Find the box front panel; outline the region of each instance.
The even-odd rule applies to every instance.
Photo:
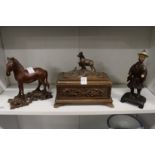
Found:
[[[67,86],[57,86],[57,99],[75,99],[73,100],[80,99],[109,99],[111,95],[111,86],[98,86],[100,85],[94,86],[96,85],[92,86],[73,86],[75,85],[69,86],[69,85]]]

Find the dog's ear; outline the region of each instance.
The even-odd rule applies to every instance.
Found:
[[[8,62],[10,59],[8,56],[7,58]]]

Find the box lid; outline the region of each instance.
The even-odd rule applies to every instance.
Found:
[[[75,83],[79,84],[81,80],[82,77],[86,77],[89,84],[99,84],[97,85],[104,84],[108,84],[112,85],[112,83],[107,74],[103,72],[92,72],[88,71],[88,70],[83,72],[80,70],[76,70],[76,72],[70,71],[72,72],[63,72],[58,75],[57,84],[77,84]]]

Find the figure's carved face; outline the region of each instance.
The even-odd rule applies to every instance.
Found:
[[[13,58],[7,58],[8,61],[6,65],[6,75],[9,76],[10,76],[10,74],[13,69]]]
[[[139,60],[140,62],[144,62],[146,58],[146,56],[140,54],[139,56]]]

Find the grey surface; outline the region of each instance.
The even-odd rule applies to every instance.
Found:
[[[1,32],[1,27],[0,29],[0,91],[2,88],[2,90],[7,86],[7,82],[5,72],[5,52],[3,48],[3,44]]]
[[[148,87],[155,95],[155,26],[152,30],[152,34],[151,45],[150,52],[149,63],[149,67],[148,74],[149,72],[148,76],[148,80],[147,84],[148,82]]]
[[[145,127],[145,128],[150,129],[154,127],[155,127],[155,114],[142,114],[144,115],[139,115],[139,119],[144,123]]]
[[[17,116],[4,116],[0,115],[0,126],[5,129],[18,129],[19,128],[17,120]]]
[[[7,129],[12,129],[16,128],[23,129],[108,129],[107,122],[109,115],[105,115],[101,116],[0,116],[0,126]],[[144,127],[149,129],[155,127],[155,114],[142,114],[144,115],[139,115],[137,116],[140,121],[144,124]]]
[[[108,129],[107,122],[109,115],[97,116],[2,116],[1,114],[0,119],[0,126],[5,129],[49,129]],[[144,124],[144,127],[149,129],[155,127],[155,114],[145,114],[141,115],[138,115],[138,119]]]
[[[80,120],[80,129],[108,129],[107,120],[109,116],[110,115],[106,115],[102,116],[79,116]]]
[[[18,116],[18,118],[19,128],[26,129],[78,129],[79,127],[79,117],[77,116]]]
[[[77,65],[78,59],[76,56],[81,49],[87,57],[94,60],[96,69],[99,71],[103,71],[107,73],[110,77],[114,83],[126,83],[126,79],[128,71],[130,66],[137,61],[137,54],[141,49],[145,48],[149,49],[151,39],[152,27],[10,27],[2,27],[2,33],[6,56],[13,56],[20,60],[25,67],[34,66],[39,66],[44,68],[48,70],[49,74],[49,80],[51,83],[55,83],[58,72],[71,70]],[[10,78],[10,83],[16,83],[12,75]]]
[[[2,28],[2,32],[5,48],[6,49],[68,49],[81,48],[104,49],[139,49],[149,47],[151,39],[152,27],[4,27]]]

